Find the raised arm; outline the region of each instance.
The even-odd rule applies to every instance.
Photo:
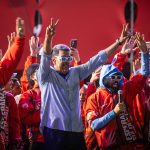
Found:
[[[24,66],[23,74],[20,80],[21,82],[22,88],[22,92],[24,92],[28,90],[29,88],[29,81],[27,79],[26,72],[29,66],[34,63],[37,63],[37,56],[39,52],[40,49],[38,48],[39,38],[37,37],[32,36],[30,40],[29,41],[30,52],[30,56],[28,56]]]
[[[52,52],[52,39],[55,33],[55,30],[59,20],[57,20],[54,24],[54,21],[52,17],[51,19],[51,23],[50,24],[46,29],[45,37],[44,41],[43,50],[45,54],[50,55]]]
[[[148,48],[147,50],[146,42],[144,40],[144,36],[139,33],[136,33],[136,41],[137,45],[141,51],[141,66],[139,72],[140,73],[138,73],[131,78],[130,79],[128,83],[124,84],[125,91],[127,88],[132,94],[130,96],[131,99],[134,99],[136,95],[137,94],[142,90],[145,84],[146,80],[146,78],[149,74],[149,57]]]
[[[134,49],[135,44],[136,44],[134,36],[133,38],[132,36],[129,40],[127,39],[120,52],[115,55],[113,60],[112,63],[113,65],[117,67],[121,72],[123,67],[123,66],[127,57],[127,55],[135,51],[137,49]]]
[[[116,40],[117,41],[105,49],[106,54],[107,52],[108,58],[118,47],[118,46],[122,45],[128,37],[128,25],[123,25],[123,27],[120,37]]]
[[[102,67],[99,67],[99,68],[95,70],[92,74],[91,79],[90,77],[90,82],[88,84],[87,93],[86,98],[87,100],[89,96],[96,92],[96,82],[99,80],[100,76],[100,72]]]
[[[73,57],[73,61],[72,66],[76,66],[81,65],[81,62],[79,52],[77,49],[73,48],[71,48],[71,56]]]
[[[10,34],[10,35],[11,36],[7,35],[8,43],[8,49],[12,46],[15,41],[16,35],[16,33],[14,32]]]
[[[90,59],[87,63],[82,65],[77,68],[79,68],[79,72],[80,80],[82,80],[92,73],[94,71],[99,67],[104,64],[105,64],[110,55],[116,50],[117,50],[117,49],[128,37],[128,25],[124,25],[122,30],[120,38],[115,41],[115,42],[108,47],[102,51],[101,51],[96,55]]]
[[[146,43],[144,39],[144,35],[139,34],[141,33],[136,33],[136,42],[138,47],[140,48],[141,52],[141,66],[140,73],[145,76],[148,76],[149,74],[149,53]]]
[[[12,74],[16,68],[18,64],[23,53],[24,43],[24,22],[21,18],[17,18],[16,23],[16,35],[15,40],[11,47],[8,49],[3,57],[0,62],[0,77],[1,75],[0,82],[1,86],[3,86],[7,83],[10,78]]]
[[[41,59],[39,68],[37,74],[37,76],[39,84],[42,84],[45,80],[45,79],[48,75],[50,68],[50,62],[52,55],[52,40],[55,33],[55,30],[59,20],[57,20],[54,24],[54,20],[52,19],[51,18],[51,23],[46,29],[45,37],[43,46],[41,54]]]

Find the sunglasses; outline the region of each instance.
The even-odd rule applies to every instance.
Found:
[[[113,80],[116,79],[120,80],[122,77],[121,75],[113,75],[109,77],[109,78]]]
[[[57,56],[61,62],[70,62],[74,59],[70,56],[68,57],[63,56]]]
[[[62,56],[58,56],[60,61],[63,62],[69,62],[73,60],[74,59],[70,56],[68,57]]]

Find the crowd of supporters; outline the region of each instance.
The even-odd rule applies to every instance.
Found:
[[[30,56],[27,57],[22,75],[20,79],[16,78],[15,70],[19,62],[24,50],[25,35],[24,22],[21,18],[16,18],[16,32],[12,33],[8,38],[8,48],[5,54],[1,57],[0,64],[0,150],[90,150],[150,150],[150,76],[149,74],[150,70],[149,65],[150,61],[149,56],[150,48],[150,44],[146,42],[143,35],[138,32],[131,36],[127,25],[124,25],[119,38],[112,44],[105,49],[100,51],[86,63],[82,64],[78,51],[75,47],[70,47],[64,44],[58,44],[52,47],[52,41],[54,37],[59,19],[55,23],[52,18],[50,25],[46,28],[45,37],[42,46],[39,46],[39,37],[32,36],[29,41],[29,46]],[[129,79],[125,78],[122,72],[124,63],[128,60],[129,55],[133,54],[132,67],[132,72]],[[111,64],[107,64],[107,60],[119,47],[120,51],[115,55]],[[89,76],[91,77],[88,82],[83,81]]]

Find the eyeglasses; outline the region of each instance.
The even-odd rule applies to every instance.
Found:
[[[63,56],[57,56],[61,62],[70,62],[74,59],[70,56],[68,57]]]
[[[113,80],[116,79],[120,80],[122,77],[121,75],[113,75],[109,77],[109,78]]]

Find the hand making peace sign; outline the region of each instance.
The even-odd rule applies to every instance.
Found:
[[[52,42],[51,44],[52,40],[52,39],[55,33],[56,28],[59,21],[59,20],[58,18],[56,22],[54,22],[54,20],[55,19],[51,18],[51,23],[50,24],[46,29],[45,38],[43,48],[44,48],[44,52],[47,54],[50,54],[52,50],[51,47]]]

